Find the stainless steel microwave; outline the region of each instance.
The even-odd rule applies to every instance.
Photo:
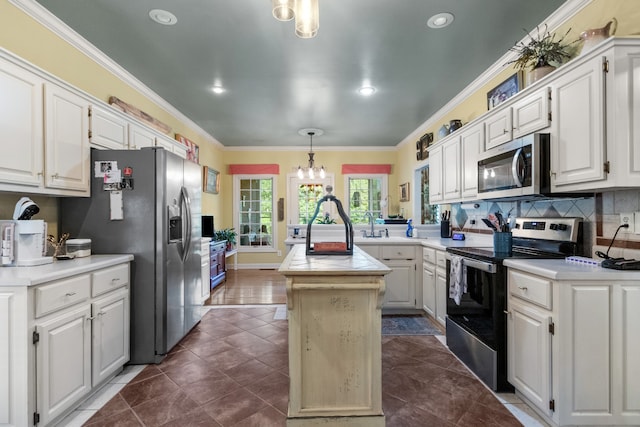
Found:
[[[478,199],[501,199],[549,197],[550,191],[550,134],[537,133],[528,135],[504,144],[487,151],[479,156],[478,167]]]

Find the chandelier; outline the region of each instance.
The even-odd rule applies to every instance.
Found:
[[[319,169],[315,167],[314,160],[314,155],[312,146],[313,136],[319,131],[313,130],[305,131],[310,138],[310,150],[308,154],[309,157],[308,162],[308,168],[303,168],[300,166],[298,166],[297,175],[299,179],[303,179],[306,175],[310,179],[315,179],[315,174],[319,173],[319,178],[324,179],[326,175],[324,165]],[[321,136],[321,131],[317,134]]]
[[[295,18],[295,34],[301,38],[311,38],[315,37],[319,28],[319,7],[318,0],[272,0],[272,11],[273,15],[277,20],[284,21],[288,21]]]

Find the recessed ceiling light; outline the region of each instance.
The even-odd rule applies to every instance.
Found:
[[[431,28],[437,29],[446,27],[452,23],[454,19],[454,15],[450,13],[440,13],[430,17],[427,22],[427,25]]]
[[[364,96],[369,96],[373,95],[376,91],[377,90],[373,87],[369,86],[364,86],[359,89],[358,90],[359,93]]]
[[[177,21],[176,16],[170,12],[160,9],[154,9],[149,12],[150,18],[154,21],[160,24],[165,25],[175,25]]]
[[[210,89],[216,94],[221,94],[225,92],[226,91],[225,88],[224,88],[220,86],[214,86]]]

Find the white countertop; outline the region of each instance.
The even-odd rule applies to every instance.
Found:
[[[44,265],[27,267],[0,267],[0,286],[31,286],[76,275],[126,262],[132,261],[134,257],[130,254],[124,254],[120,255],[91,255],[91,256],[62,261],[54,261],[53,263]]]
[[[508,267],[520,270],[554,280],[604,281],[636,281],[640,280],[640,271],[627,271],[603,268],[595,266],[593,267],[578,263],[568,262],[562,259],[506,259],[503,264]]]
[[[463,241],[456,241],[449,238],[432,237],[418,238],[412,238],[395,236],[376,238],[364,238],[360,236],[354,236],[354,245],[419,245],[425,247],[430,247],[439,250],[446,250],[447,247],[484,247],[493,245],[492,235],[477,234],[477,236],[466,234],[467,239]],[[287,245],[305,244],[305,238],[297,238],[289,237],[283,242]],[[313,241],[336,241],[336,238],[328,238],[313,239]]]

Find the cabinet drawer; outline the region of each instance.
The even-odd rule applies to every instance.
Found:
[[[446,252],[442,251],[436,251],[436,261],[437,267],[444,268],[446,268]]]
[[[508,291],[511,296],[539,305],[550,310],[552,309],[552,282],[546,279],[524,274],[514,271],[509,271],[508,278]]]
[[[129,283],[129,264],[122,264],[92,273],[92,296],[94,297],[119,288],[125,286]]]
[[[414,246],[388,246],[384,245],[386,246],[381,246],[381,258],[384,260],[398,259],[407,260],[411,260],[415,259],[415,251]]]
[[[35,314],[36,318],[41,317],[45,315],[73,305],[88,299],[90,295],[90,274],[85,274],[38,287],[35,290]]]
[[[434,264],[436,264],[436,253],[435,249],[425,248],[423,248],[423,261],[427,263]]]

